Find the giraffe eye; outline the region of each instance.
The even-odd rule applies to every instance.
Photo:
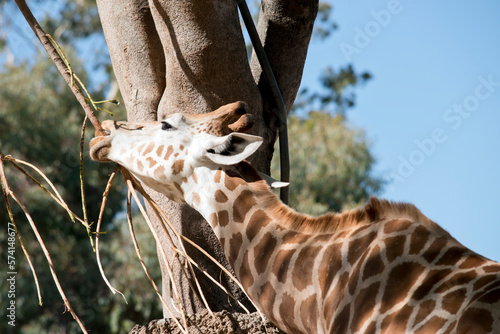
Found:
[[[161,129],[164,130],[171,130],[175,128],[172,125],[165,121],[160,122],[162,123]]]

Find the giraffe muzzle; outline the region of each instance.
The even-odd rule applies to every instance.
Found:
[[[103,162],[113,162],[107,158],[111,148],[111,138],[110,136],[112,132],[116,127],[113,121],[105,121],[101,123],[106,136],[98,135],[96,131],[96,137],[92,138],[89,144],[90,156],[94,161]]]

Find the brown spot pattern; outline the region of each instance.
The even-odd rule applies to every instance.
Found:
[[[174,175],[176,175],[182,172],[184,167],[184,160],[180,159],[180,160],[175,161],[172,166],[172,171]]]
[[[413,308],[407,305],[406,305],[393,314],[387,316],[382,323],[381,328],[382,328],[382,332],[387,333],[405,333],[408,320],[411,315]]]
[[[217,225],[217,215],[216,213],[212,213],[210,216],[210,224],[213,228],[214,227]]]
[[[495,265],[486,266],[482,269],[487,273],[500,273],[500,265],[497,264]]]
[[[228,190],[232,191],[237,188],[237,187],[246,183],[241,177],[240,175],[236,173],[229,170],[226,172],[226,176],[224,180],[225,185]]]
[[[500,301],[500,284],[496,284],[497,288],[491,290],[491,287],[489,287],[490,291],[489,291],[478,299],[478,301],[482,303],[493,304],[498,303],[496,302]]]
[[[147,161],[149,165],[149,166],[147,167],[151,169],[156,163],[156,162],[153,158],[149,157],[145,160]]]
[[[384,233],[389,234],[389,233],[402,231],[406,229],[412,224],[410,221],[406,220],[399,219],[395,219],[390,221],[386,223],[384,229]]]
[[[292,231],[288,231],[283,237],[283,243],[284,245],[289,244],[302,244],[307,241],[309,236],[305,234],[298,232]]]
[[[271,257],[277,244],[276,238],[268,231],[261,239],[254,249],[254,262],[255,268],[258,274],[262,274],[267,268]]]
[[[313,264],[309,259],[316,257],[321,248],[322,247],[316,246],[304,246],[299,252],[293,269],[292,276],[292,281],[294,286],[300,291],[301,291],[311,284],[312,284],[313,270]]]
[[[414,321],[414,325],[417,325],[427,317],[434,309],[437,303],[433,300],[426,300],[420,304],[419,309]]]
[[[322,291],[321,297],[324,298],[331,286],[333,279],[338,272],[342,268],[341,251],[341,244],[332,244],[327,247],[320,262],[318,274],[319,285]]]
[[[380,253],[380,247],[376,245],[371,251],[369,255],[367,260],[365,261],[363,270],[362,275],[362,279],[365,280],[375,275],[379,274],[384,270],[385,266],[382,260]]]
[[[137,152],[139,152],[140,153],[142,149],[143,149],[146,144],[147,143],[144,143],[140,144],[137,148]]]
[[[227,210],[222,210],[217,213],[219,224],[222,227],[224,227],[228,225],[229,223],[229,214]]]
[[[441,237],[440,238],[436,238],[422,256],[427,262],[431,263],[440,255],[442,251],[445,247],[447,243],[447,238]]]
[[[430,234],[429,230],[426,228],[422,226],[418,226],[414,231],[411,236],[410,241],[410,245],[409,254],[419,254],[425,245],[429,238]]]
[[[243,239],[241,233],[235,233],[233,235],[229,241],[229,254],[228,258],[229,262],[234,269],[234,264],[237,258],[242,244]]]
[[[462,247],[450,247],[441,257],[437,262],[436,265],[447,265],[452,266],[456,264],[464,255],[464,254],[468,252],[468,250]]]
[[[281,319],[285,325],[289,333],[299,332],[298,328],[292,325],[295,321],[294,311],[295,309],[295,299],[289,293],[285,292],[283,295],[281,304],[279,307],[279,312]]]
[[[314,294],[304,300],[300,306],[300,311],[302,323],[307,331],[310,333],[317,333],[317,326],[318,308],[316,298],[316,294]]]
[[[173,152],[173,148],[171,145],[167,147],[167,150],[165,154],[163,159],[166,160],[168,160]]]
[[[405,242],[406,240],[406,236],[402,235],[400,236],[390,237],[386,239],[385,238],[386,252],[387,258],[389,262],[392,262],[397,258],[403,255]]]
[[[144,166],[140,160],[137,160],[137,165],[139,172],[143,172],[144,170]]]
[[[194,192],[192,196],[193,203],[195,206],[199,206],[200,202],[200,197],[198,193]],[[216,213],[211,214],[213,215]],[[213,224],[212,226],[214,226]]]
[[[388,284],[386,286],[383,296],[384,303],[381,308],[381,312],[384,313],[402,300],[407,297],[407,293],[424,270],[425,268],[421,265],[417,263],[404,262],[394,267],[391,271],[387,279]]]
[[[220,169],[219,168],[215,174],[214,179],[215,183],[219,183],[221,180],[222,170]]]
[[[482,309],[468,307],[465,311],[460,318],[459,322],[457,326],[457,333],[487,333],[492,332],[493,318],[489,311]]]
[[[233,204],[233,218],[234,222],[239,223],[243,223],[246,216],[248,212],[252,207],[256,205],[256,201],[255,198],[250,190],[244,190],[236,199]]]
[[[145,151],[143,153],[144,157],[145,156],[148,154],[154,149],[155,145],[154,143],[150,143],[147,147]]]
[[[440,329],[441,330],[445,323],[448,320],[437,316],[433,316],[426,322],[424,326],[416,330],[416,331],[413,333],[418,334],[437,333]],[[460,332],[459,330],[459,333],[467,333],[465,332]]]
[[[214,195],[215,200],[220,203],[224,203],[227,202],[228,198],[224,192],[220,190],[217,190]]]
[[[154,178],[157,180],[163,180],[161,179],[165,178],[165,168],[161,165],[157,167],[154,172]]]
[[[442,308],[452,314],[456,314],[462,305],[465,299],[466,295],[467,292],[465,288],[461,288],[450,292],[444,295],[443,297],[442,304]]]
[[[159,157],[161,157],[164,149],[164,145],[159,145],[157,148],[156,152],[156,156]]]
[[[497,279],[497,275],[489,275],[487,276],[481,277],[479,280],[474,283],[473,288],[475,290],[481,289],[483,287],[489,284]]]
[[[275,321],[275,317],[273,315],[273,308],[275,300],[276,294],[276,290],[275,292],[274,288],[271,283],[267,282],[261,287],[261,289],[258,295],[259,304],[262,308],[271,321]]]
[[[353,332],[360,330],[363,325],[368,319],[372,313],[373,313],[376,301],[375,297],[377,294],[380,287],[380,282],[374,282],[369,286],[359,292],[354,303],[354,310],[356,310],[356,316],[352,323]]]
[[[350,309],[350,305],[348,303],[342,310],[335,319],[332,325],[332,329],[335,329],[335,334],[340,334],[347,333],[349,326]]]
[[[245,288],[249,287],[254,283],[254,279],[251,272],[249,262],[249,255],[246,251],[243,257],[243,261],[241,266],[239,270],[239,278],[241,282],[241,283]]]
[[[427,275],[424,279],[420,286],[416,289],[414,293],[413,298],[417,300],[422,300],[428,296],[431,292],[433,288],[449,274],[453,271],[447,269],[445,270],[433,270],[429,271]]]
[[[279,250],[275,259],[272,270],[275,274],[279,282],[284,283],[286,282],[287,275],[289,267],[290,262],[292,257],[295,252],[295,250],[291,249],[293,250]],[[321,280],[321,276],[320,274],[320,278]]]
[[[348,260],[351,265],[353,265],[364,252],[369,248],[369,246],[375,237],[376,236],[376,232],[372,232],[360,238],[354,240],[349,243],[348,252]]]
[[[261,210],[257,210],[259,211],[254,212],[251,217],[247,224],[246,233],[246,235],[249,241],[253,240],[260,230],[263,227],[267,226],[267,225],[271,220],[269,216],[263,211]]]

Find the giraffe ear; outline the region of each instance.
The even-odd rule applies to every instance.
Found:
[[[263,141],[261,137],[235,132],[223,137],[214,137],[208,143],[205,155],[212,161],[217,164],[224,165],[233,165],[242,161],[250,156],[259,148]]]

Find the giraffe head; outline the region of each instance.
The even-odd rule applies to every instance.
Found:
[[[166,195],[173,200],[184,203],[183,192],[180,185],[191,177],[195,169],[199,167],[204,167],[217,169],[221,166],[236,164],[247,158],[257,150],[262,142],[263,138],[235,131],[247,131],[252,125],[252,116],[246,113],[246,105],[240,101],[222,107],[213,112],[200,115],[193,115],[181,113],[174,114],[162,121],[146,122],[132,122],[104,121],[102,125],[107,135],[94,137],[90,143],[90,154],[93,160],[104,162],[113,161],[123,166],[148,186]]]

